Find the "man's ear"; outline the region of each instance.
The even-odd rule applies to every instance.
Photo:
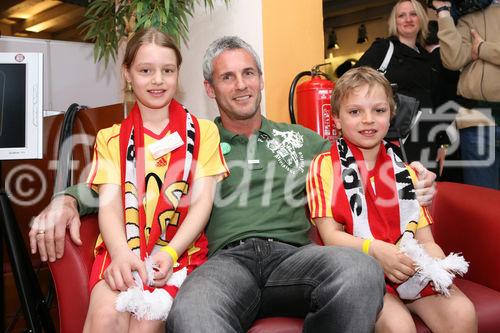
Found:
[[[211,98],[215,99],[215,93],[214,89],[212,85],[208,80],[204,80],[204,85],[207,96]]]
[[[264,83],[263,76],[261,73],[260,78],[260,90],[262,91],[264,88]]]

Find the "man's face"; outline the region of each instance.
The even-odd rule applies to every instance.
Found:
[[[208,96],[216,100],[223,122],[246,120],[252,119],[255,117],[260,117],[261,90],[263,89],[263,81],[254,59],[250,53],[244,49],[225,50],[213,60],[212,82],[205,81],[205,87]]]

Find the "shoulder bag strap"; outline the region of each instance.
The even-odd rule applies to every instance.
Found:
[[[382,63],[378,69],[378,71],[384,74],[385,76],[387,69],[387,68],[392,57],[394,50],[394,46],[392,42],[392,41],[389,40],[389,47],[386,54],[384,59]]]

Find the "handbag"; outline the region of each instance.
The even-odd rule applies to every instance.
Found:
[[[395,115],[391,120],[389,129],[385,139],[391,141],[404,139],[409,135],[411,130],[418,120],[419,116],[419,109],[420,103],[416,98],[406,95],[397,92],[397,84],[390,84],[393,89],[396,106],[396,111]],[[394,50],[394,44],[389,39],[389,47],[384,59],[378,70],[380,72],[385,75],[387,70],[388,65],[392,57]]]

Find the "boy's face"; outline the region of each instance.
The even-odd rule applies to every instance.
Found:
[[[390,125],[390,109],[387,96],[383,88],[379,85],[375,85],[370,88],[367,84],[351,90],[340,103],[340,109],[338,117],[334,116],[337,128],[342,130],[342,136],[363,150],[368,150],[377,147],[386,135]]]

